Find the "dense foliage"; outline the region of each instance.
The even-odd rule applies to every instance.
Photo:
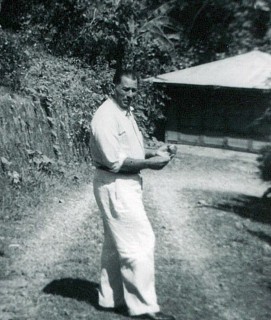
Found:
[[[178,0],[164,1],[145,0],[139,1],[103,0],[105,1],[71,0],[44,1],[40,0],[5,0],[2,4],[2,14],[0,18],[0,22],[4,27],[26,31],[30,39],[41,40],[49,50],[55,53],[79,57],[91,64],[95,64],[98,57],[107,60],[112,66],[127,60],[132,61],[143,74],[150,75],[165,70],[213,60],[220,56],[251,50],[256,47],[270,52],[271,48],[270,9],[270,0],[246,0],[238,1],[208,0],[182,1]]]
[[[257,160],[258,160],[258,167],[260,171],[260,175],[263,181],[271,181],[271,146],[266,146],[260,150],[260,154]],[[268,107],[264,114],[259,118],[255,120],[255,124],[259,126],[271,126],[271,107]],[[271,189],[270,192],[268,193],[271,193]]]
[[[59,134],[63,134],[69,137],[69,141],[74,147],[74,153],[80,157],[85,155],[84,146],[87,142],[90,123],[93,114],[97,108],[107,97],[110,92],[110,85],[112,77],[112,72],[106,64],[92,68],[82,64],[81,61],[69,58],[63,59],[57,58],[44,54],[37,54],[32,56],[33,65],[29,69],[27,75],[22,82],[21,91],[31,97],[35,101],[40,102],[55,133],[56,141]],[[56,156],[58,155],[57,149],[55,152]]]
[[[0,18],[0,24],[5,28],[24,31],[24,38],[33,43],[37,41],[42,42],[47,49],[54,54],[77,57],[91,65],[95,65],[98,60],[104,60],[113,68],[121,64],[132,64],[145,76],[151,76],[177,68],[181,68],[257,48],[271,52],[270,4],[269,0],[246,0],[238,1],[208,0],[182,1],[178,0],[162,1],[148,0],[138,1],[107,0],[101,1],[77,0],[59,0],[55,1],[31,0],[3,0]]]
[[[261,178],[265,181],[271,181],[271,147],[269,146],[265,146],[260,152],[260,154],[258,158],[259,167],[261,175]]]
[[[15,90],[20,87],[20,81],[21,75],[29,65],[27,52],[23,50],[22,46],[18,37],[8,32],[4,32],[0,27],[0,53],[1,51],[0,60],[0,85],[10,87]]]

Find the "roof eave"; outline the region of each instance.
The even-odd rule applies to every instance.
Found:
[[[233,89],[254,90],[269,91],[271,91],[271,88],[263,87],[254,87],[236,86],[229,86],[213,84],[204,84],[186,83],[169,82],[157,81],[150,81],[154,84],[161,85],[165,85],[179,87],[183,86],[187,87],[187,86],[210,88],[215,88],[220,89],[218,88]]]

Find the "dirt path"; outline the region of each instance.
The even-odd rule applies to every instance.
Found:
[[[268,210],[258,199],[267,187],[258,180],[255,170],[255,157],[250,155],[244,158],[238,153],[227,153],[227,157],[216,150],[211,159],[207,149],[189,149],[181,149],[180,159],[175,159],[169,167],[158,172],[144,171],[145,204],[157,236],[156,264],[157,268],[157,288],[159,300],[164,310],[175,314],[177,319],[196,320],[270,320],[271,316],[270,300],[271,296],[271,221],[266,214]],[[42,206],[37,212],[29,212],[22,220],[0,226],[3,253],[0,259],[0,320],[7,320],[106,319],[125,319],[125,316],[97,310],[95,292],[99,276],[100,255],[102,238],[102,228],[90,185],[55,198]]]
[[[168,279],[172,284],[173,292],[168,292],[171,300],[169,310],[175,310],[180,315],[180,319],[189,319],[250,320],[254,319],[262,320],[271,318],[270,293],[271,259],[271,237],[270,218],[266,221],[260,217],[266,211],[256,203],[250,199],[259,199],[266,187],[258,180],[255,162],[255,156],[229,152],[226,158],[217,150],[196,150],[200,158],[183,157],[178,164],[172,165],[164,171],[163,186],[152,193],[152,200],[157,209],[157,214],[163,214],[164,223],[163,230],[158,231],[160,251],[158,255],[158,263],[160,260],[160,273],[163,274],[166,266],[168,267]],[[172,183],[172,174],[178,183]],[[185,173],[181,170],[182,165],[186,168]],[[161,223],[157,217],[156,226]],[[210,151],[212,155],[214,160],[210,160]],[[174,287],[177,294],[177,299],[174,294]],[[161,288],[167,284],[163,281]],[[267,210],[271,215],[270,206]],[[240,211],[238,215],[238,204]]]
[[[43,307],[43,297],[45,297],[45,306],[47,297],[41,294],[41,290],[56,276],[61,278],[61,271],[70,276],[71,273],[67,266],[70,262],[81,263],[84,255],[78,257],[72,253],[76,253],[74,247],[80,248],[84,242],[88,243],[90,239],[89,235],[84,231],[84,225],[91,215],[91,206],[95,200],[92,197],[92,188],[88,186],[73,192],[64,198],[60,199],[56,197],[50,202],[44,205],[39,212],[30,212],[26,220],[17,222],[17,226],[15,226],[15,231],[12,235],[6,229],[6,236],[1,238],[8,240],[9,243],[5,249],[5,269],[2,273],[1,287],[0,291],[2,296],[0,314],[0,319],[43,319],[44,315],[39,315],[40,308]],[[101,244],[98,241],[96,245]]]

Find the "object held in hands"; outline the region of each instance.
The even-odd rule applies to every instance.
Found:
[[[167,150],[167,151],[169,154],[172,159],[177,153],[177,146],[175,145],[168,145]]]

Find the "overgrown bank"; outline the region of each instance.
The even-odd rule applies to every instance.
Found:
[[[58,179],[64,183],[67,176],[84,174],[86,166],[91,167],[91,162],[88,144],[90,122],[93,114],[99,105],[110,95],[112,87],[112,79],[114,70],[105,63],[101,63],[91,67],[74,58],[57,57],[45,52],[41,47],[30,47],[18,40],[19,36],[1,31],[4,36],[6,42],[2,44],[6,51],[6,58],[9,57],[19,64],[21,69],[7,70],[1,82],[0,93],[0,134],[0,149],[1,201],[2,217],[8,212],[16,211],[16,204],[19,200],[22,212],[25,205],[22,197],[26,197],[25,207],[37,201],[27,201],[30,190],[35,193],[36,200],[40,198],[38,194],[43,193],[47,186],[49,190],[56,181],[51,184],[50,180]],[[158,95],[152,89],[150,85],[142,83],[143,90],[138,98],[136,115],[147,140],[154,133],[156,119],[163,118],[159,103],[153,103],[151,108],[146,108],[146,104],[151,104],[152,99]],[[25,54],[23,59],[17,54],[21,51]],[[74,174],[74,168],[80,171]]]
[[[29,206],[35,206],[56,188],[78,182],[85,174],[86,165],[90,169],[89,153],[87,141],[87,131],[91,117],[95,109],[106,96],[102,88],[103,84],[111,75],[108,69],[98,75],[105,81],[101,81],[97,75],[97,81],[92,81],[95,77],[95,70],[88,68],[83,68],[77,60],[58,58],[34,48],[28,48],[20,42],[15,42],[13,35],[6,36],[6,48],[16,45],[28,55],[22,65],[28,65],[21,72],[20,76],[9,73],[10,84],[7,88],[7,82],[2,83],[0,101],[0,118],[1,122],[0,133],[1,166],[0,171],[1,180],[0,184],[1,192],[1,218],[10,217],[19,218]],[[10,56],[16,61],[17,56],[15,49]],[[19,80],[19,88],[12,88],[12,84]]]

